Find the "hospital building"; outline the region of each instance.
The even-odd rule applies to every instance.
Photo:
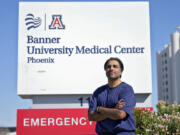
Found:
[[[158,51],[156,55],[157,63],[157,78],[158,84],[157,82],[158,88],[158,100],[161,100],[166,101],[170,103],[175,103],[173,102],[180,103],[180,34],[178,30],[180,29],[180,27],[177,27],[175,32],[171,34],[171,41],[169,44],[165,45],[164,49],[162,51]]]

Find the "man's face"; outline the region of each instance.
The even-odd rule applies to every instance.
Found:
[[[105,71],[106,71],[106,76],[109,77],[107,78],[111,80],[115,80],[119,78],[120,78],[120,76],[122,73],[120,66],[118,62],[119,61],[114,60],[110,60],[107,64]]]

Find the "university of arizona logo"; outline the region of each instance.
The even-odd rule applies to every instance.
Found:
[[[25,22],[26,22],[27,30],[31,30],[30,29],[39,27],[41,24],[41,18],[39,17],[35,18],[33,14],[30,13],[26,15]]]
[[[61,18],[62,20],[62,16],[60,15],[52,15],[52,21],[50,26],[49,24],[49,29],[65,29],[65,25],[63,24]]]

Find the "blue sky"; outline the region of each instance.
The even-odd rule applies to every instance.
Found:
[[[0,126],[16,126],[16,109],[24,108],[30,108],[32,104],[32,100],[22,99],[17,96],[17,58],[18,48],[17,50],[18,44],[18,4],[19,0],[1,0],[0,9],[0,19],[1,17],[0,26],[0,60],[1,58],[0,67],[0,122]],[[157,95],[156,60],[156,52],[163,49],[165,44],[170,43],[170,34],[175,31],[175,27],[180,26],[180,19],[179,15],[180,11],[179,4],[180,6],[180,0],[149,0],[150,4],[150,18],[151,40],[151,44],[152,66],[152,88],[153,108],[157,103]],[[34,1],[36,0],[31,0]],[[135,0],[130,0],[133,1]]]

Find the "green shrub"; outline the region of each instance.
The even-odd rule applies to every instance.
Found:
[[[158,112],[151,112],[148,110],[144,110],[138,109],[134,110],[135,119],[136,129],[136,134],[139,135],[180,135],[180,105],[179,105],[175,103],[171,105],[168,102],[160,101],[157,105]]]

